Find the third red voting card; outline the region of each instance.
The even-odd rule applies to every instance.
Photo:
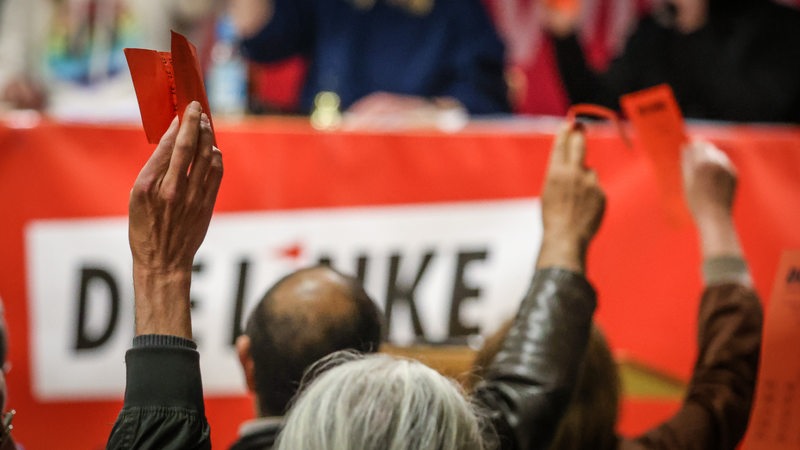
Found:
[[[784,251],[779,265],[765,319],[761,355],[754,404],[747,433],[743,445],[743,450],[795,450],[800,448],[800,250]]]

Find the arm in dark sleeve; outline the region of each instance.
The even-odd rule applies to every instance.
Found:
[[[700,305],[698,338],[699,353],[684,403],[678,413],[668,421],[632,442],[623,445],[622,449],[713,449],[734,450],[746,430],[753,399],[760,350],[763,316],[761,305],[755,292],[744,284],[735,281],[709,285],[704,291]]]
[[[466,0],[468,1],[451,2],[459,35],[452,41],[454,46],[454,80],[446,86],[441,95],[452,97],[460,101],[471,114],[486,114],[511,113],[505,77],[505,48],[483,6],[479,0]]]
[[[627,41],[624,50],[616,58],[611,61],[606,71],[601,73],[596,71],[588,65],[577,36],[573,34],[563,38],[553,38],[556,60],[561,79],[571,103],[592,103],[619,110],[619,96],[645,87],[640,80],[640,73],[644,70],[650,70],[648,66],[653,64],[651,55],[659,53],[657,41],[660,33],[657,26],[651,18],[645,18],[638,24],[637,28]]]
[[[475,399],[486,411],[493,426],[501,449],[548,449],[558,424],[570,401],[588,340],[592,317],[596,304],[596,296],[592,287],[582,275],[562,269],[547,268],[537,271],[502,348],[488,369],[486,379],[475,388]]]
[[[274,10],[271,20],[255,35],[242,41],[241,46],[244,56],[251,60],[258,62],[272,62],[298,55],[308,56],[312,50],[316,31],[314,19],[316,12],[313,0],[274,0]]]
[[[133,348],[126,353],[127,384],[124,404],[109,437],[106,449],[135,449],[148,448],[171,449],[210,449],[210,430],[204,412],[203,394],[199,364],[199,355],[193,342],[176,336],[144,335],[135,337]]]

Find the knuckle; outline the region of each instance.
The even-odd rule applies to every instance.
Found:
[[[150,196],[154,192],[156,183],[155,180],[145,179],[136,180],[131,190],[131,198],[141,198]]]
[[[165,203],[172,205],[177,204],[180,199],[180,194],[177,187],[171,186],[162,189],[161,193],[161,197]]]
[[[218,151],[214,151],[211,157],[211,169],[219,172],[223,172],[224,168],[222,154]]]

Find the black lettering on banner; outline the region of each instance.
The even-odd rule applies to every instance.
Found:
[[[192,271],[193,275],[202,273],[204,269],[204,264],[201,262],[195,262],[192,267]],[[198,304],[197,300],[190,298],[190,307],[193,311]]]
[[[201,262],[194,262],[192,268],[192,275],[194,279],[195,274],[200,274],[203,272],[205,265]],[[202,338],[198,332],[193,327],[192,332],[192,338],[196,344],[200,345]],[[190,298],[190,308],[191,312],[195,311],[199,307],[200,302],[194,298]]]
[[[461,320],[461,307],[467,299],[471,299],[476,300],[480,297],[481,291],[479,287],[466,285],[464,278],[467,266],[471,263],[478,261],[486,261],[488,254],[487,250],[466,252],[459,252],[457,257],[456,268],[453,287],[449,323],[449,338],[466,336],[477,334],[480,329],[476,326],[467,326]]]
[[[369,260],[367,256],[361,253],[357,259],[357,266],[356,277],[359,281],[362,286],[364,286],[366,282],[366,273],[368,265]]]
[[[389,276],[387,282],[386,301],[385,306],[386,332],[388,336],[392,326],[392,314],[393,308],[397,302],[405,300],[408,304],[415,336],[420,337],[425,341],[425,333],[421,323],[417,309],[415,297],[415,291],[435,253],[430,251],[425,253],[422,262],[417,271],[413,282],[409,285],[402,285],[398,284],[398,276],[400,265],[402,258],[400,254],[396,253],[391,255],[390,260]]]
[[[119,312],[120,297],[116,282],[111,274],[106,270],[95,267],[83,267],[81,271],[78,298],[78,316],[75,339],[75,350],[79,351],[95,349],[106,343],[111,337],[116,329]],[[107,289],[108,294],[106,298],[109,303],[109,314],[102,332],[92,336],[86,329],[88,310],[88,300],[89,288],[92,283],[103,283]]]
[[[233,320],[231,330],[231,337],[229,342],[230,346],[234,346],[237,338],[243,333],[242,322],[244,311],[244,306],[247,282],[249,271],[249,261],[245,259],[242,259],[239,264],[239,270],[237,286],[235,296],[235,308],[233,316]]]

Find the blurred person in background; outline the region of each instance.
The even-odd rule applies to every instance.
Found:
[[[549,9],[543,20],[545,28],[554,38],[559,71],[571,102],[576,103],[591,102],[618,109],[619,95],[664,83],[670,84],[685,115],[692,118],[735,121],[800,122],[800,12],[795,9],[779,5],[770,0],[662,0],[650,15],[641,19],[620,55],[612,61],[606,70],[598,72],[588,66],[576,34],[579,12]]]
[[[736,172],[726,155],[709,143],[697,141],[684,151],[683,172],[686,199],[699,235],[704,289],[700,303],[698,322],[698,355],[681,409],[670,419],[641,435],[630,439],[618,437],[615,430],[620,398],[620,377],[611,350],[598,328],[593,327],[586,354],[582,363],[574,397],[559,427],[550,450],[635,450],[658,449],[736,449],[746,430],[753,400],[760,351],[763,316],[761,304],[752,284],[733,220],[732,209],[735,198]],[[476,357],[475,366],[478,376],[490,365],[511,326],[507,324],[488,340]]]
[[[4,0],[0,17],[0,101],[6,108],[44,110],[57,117],[84,119],[138,119],[138,109],[123,50],[126,46],[170,50],[170,28],[191,36],[195,32],[195,41],[202,41],[199,35],[206,19],[213,15],[214,0]]]
[[[300,98],[300,109],[307,113],[313,111],[315,97],[322,92],[333,92],[337,96],[339,109],[367,115],[453,108],[461,108],[472,114],[509,113],[510,109],[504,77],[504,48],[480,0],[229,0],[229,10],[241,37],[245,56],[256,62],[273,62],[300,55],[308,59],[309,66]]]

